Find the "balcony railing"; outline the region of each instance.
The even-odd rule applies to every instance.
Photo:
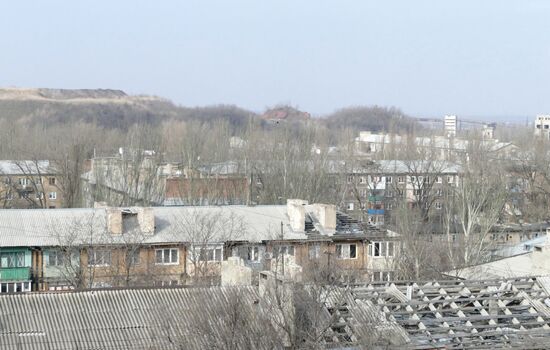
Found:
[[[29,280],[30,278],[30,268],[28,267],[15,267],[11,268],[0,268],[0,281],[22,281]]]

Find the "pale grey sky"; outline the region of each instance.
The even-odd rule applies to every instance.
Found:
[[[313,113],[322,114],[347,105],[383,105],[399,107],[409,114],[437,116],[447,113],[469,116],[530,116],[550,110],[550,1],[541,0],[379,1],[356,0],[320,1],[293,0],[175,1],[4,1],[0,2],[0,86],[75,88],[117,88],[132,93],[152,94],[167,97],[179,104],[191,106],[222,103],[235,104],[258,111],[277,103],[290,103]]]

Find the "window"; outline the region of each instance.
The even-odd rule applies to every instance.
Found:
[[[393,275],[391,271],[374,271],[372,275],[372,280],[375,282],[382,282],[391,281],[393,276],[391,275]]]
[[[44,195],[43,197],[43,192],[37,192],[36,195],[36,199],[43,199]]]
[[[449,183],[453,183],[454,181],[454,176],[448,176],[447,178],[447,182]]]
[[[390,176],[386,176],[385,178],[385,182],[388,183],[392,183],[392,177]]]
[[[88,265],[91,266],[106,266],[110,265],[111,261],[111,251],[107,249],[89,249],[88,252]]]
[[[4,293],[23,292],[30,292],[31,290],[31,283],[30,281],[27,281],[23,282],[6,282],[0,283],[0,293]]]
[[[350,211],[354,210],[354,203],[351,203],[351,202],[347,204],[347,210],[351,210]]]
[[[49,180],[49,185],[56,185],[56,178],[54,177],[50,177]]]
[[[347,181],[348,183],[352,183],[353,181],[353,175],[352,177],[351,175],[347,177]]]
[[[220,261],[224,260],[222,255],[223,251],[221,247],[208,247],[204,249],[201,249],[200,260],[203,261]]]
[[[368,250],[368,254],[369,256],[378,257],[393,257],[395,253],[394,248],[396,247],[395,246],[394,242],[388,241],[384,241],[380,242],[373,242],[369,245]]]
[[[170,248],[166,249],[156,249],[155,252],[155,263],[161,265],[178,264],[179,260],[179,254],[178,249]]]
[[[16,267],[24,267],[25,265],[25,253],[23,252],[6,252],[0,254],[0,267],[4,268],[9,267],[7,268]]]
[[[442,203],[440,202],[435,202],[435,208],[439,210],[443,209],[442,208]]]
[[[429,184],[430,182],[430,178],[431,177],[428,176],[424,177],[424,183],[425,183]]]
[[[398,179],[398,183],[404,183],[405,181],[404,177],[403,176],[399,176]]]
[[[386,205],[386,209],[389,210],[393,210],[394,206],[394,204],[392,203],[387,203]]]
[[[442,177],[440,176],[436,176],[435,178],[435,182],[438,183],[442,183]]]
[[[385,191],[386,198],[387,197],[393,197],[393,192],[392,190],[389,190]]]
[[[319,259],[320,257],[320,244],[310,244],[309,247],[309,258],[312,259]]]
[[[285,254],[289,255],[294,256],[294,246],[274,246],[273,249],[273,253],[274,257],[276,257],[280,254]]]
[[[135,250],[128,252],[128,254],[129,262],[130,266],[136,266],[140,264],[140,249],[135,249]]]
[[[24,186],[22,187],[26,187],[28,183],[28,179],[26,178],[19,178],[19,185]]]
[[[363,184],[366,183],[366,180],[364,176],[361,176],[359,179],[359,183]]]
[[[439,197],[441,197],[443,194],[443,190],[441,189],[437,189],[436,191],[436,195]]]
[[[355,244],[337,244],[336,247],[336,254],[337,258],[342,259],[353,259],[357,258],[357,245]]]
[[[63,266],[64,264],[64,260],[65,254],[63,251],[59,250],[50,250],[48,254],[48,265],[51,266]]]
[[[372,178],[374,183],[379,183],[381,181],[381,177],[379,176],[373,176],[373,178]]]
[[[256,247],[248,247],[248,260],[251,261],[259,261],[259,247],[255,246]]]
[[[416,182],[416,176],[410,176],[410,181],[412,182]]]
[[[49,196],[47,197],[51,200],[53,200],[57,199],[57,193],[55,192],[49,192]]]

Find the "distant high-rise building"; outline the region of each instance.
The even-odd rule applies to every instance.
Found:
[[[456,136],[457,130],[457,116],[455,115],[446,115],[444,118],[444,126],[445,134],[448,136]]]
[[[538,115],[535,120],[535,136],[543,136],[547,138],[550,138],[550,115]]]

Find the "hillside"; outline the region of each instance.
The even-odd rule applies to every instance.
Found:
[[[177,106],[167,99],[151,96],[131,96],[120,90],[98,89],[50,89],[2,88],[0,92],[0,118],[26,123],[46,123],[51,124],[78,121],[90,122],[108,128],[126,128],[135,123],[146,123],[157,124],[168,119],[185,120],[198,119],[208,121],[220,119],[228,119],[232,125],[238,127],[244,125],[249,117],[255,113],[233,106],[220,105],[216,106],[190,108]]]
[[[352,107],[339,110],[323,118],[311,118],[309,113],[290,106],[278,106],[268,109],[262,115],[233,105],[220,105],[190,108],[176,105],[167,99],[153,96],[137,96],[129,95],[120,90],[104,89],[88,89],[0,88],[0,118],[23,124],[54,125],[58,123],[81,122],[93,123],[109,129],[126,129],[136,123],[148,123],[156,126],[163,121],[174,120],[186,121],[195,120],[210,122],[218,120],[225,120],[236,130],[243,129],[251,117],[264,121],[300,123],[304,122],[325,124],[329,130],[336,131],[345,128],[360,130],[383,131],[392,130],[398,132],[406,131],[419,126],[416,121],[395,108],[373,107]]]

